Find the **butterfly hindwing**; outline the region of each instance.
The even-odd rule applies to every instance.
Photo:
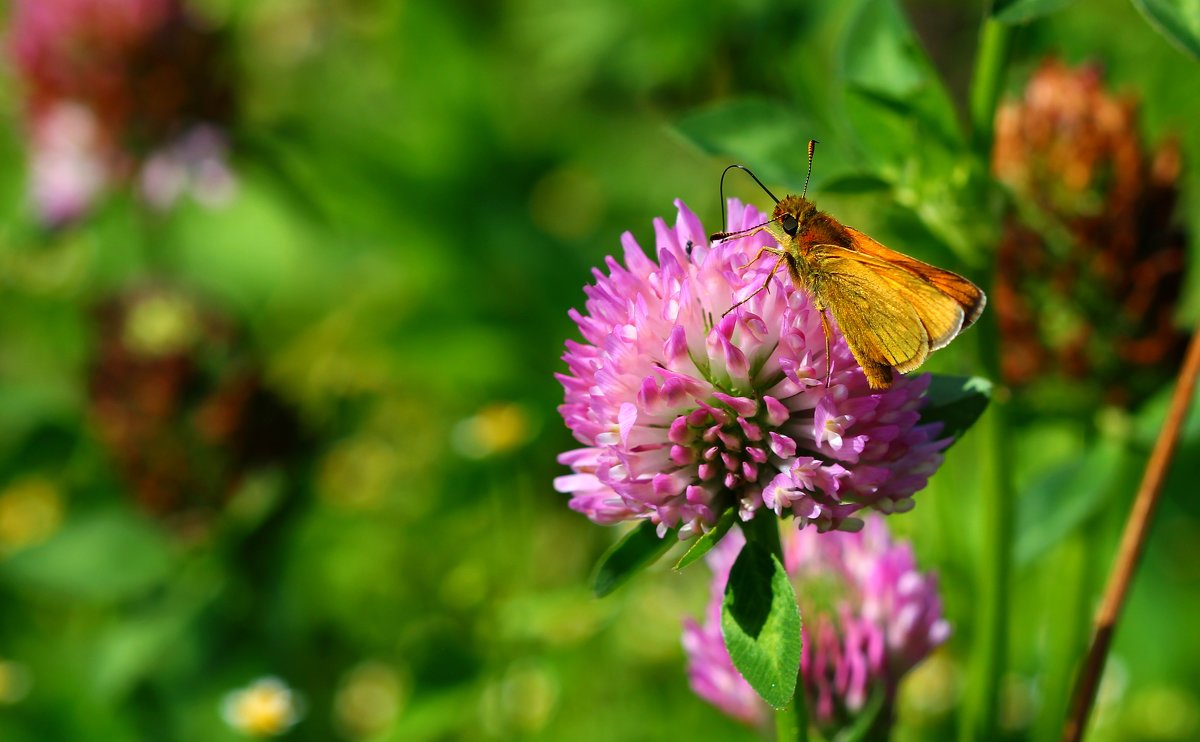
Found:
[[[818,245],[808,254],[815,266],[812,289],[822,305],[829,308],[856,359],[867,374],[872,386],[878,388],[889,385],[892,367],[902,372],[916,368],[925,360],[931,349],[930,335],[914,305],[911,295],[897,289],[892,282],[882,278],[871,260],[864,260],[848,249],[831,245]]]

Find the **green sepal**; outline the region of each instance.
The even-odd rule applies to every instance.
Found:
[[[597,597],[603,597],[611,593],[623,584],[636,573],[658,560],[678,540],[674,538],[675,530],[671,530],[661,538],[657,535],[657,527],[647,519],[631,530],[616,543],[606,551],[597,564],[593,577],[593,591]]]

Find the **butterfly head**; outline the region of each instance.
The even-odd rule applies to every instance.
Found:
[[[771,220],[766,228],[781,245],[786,245],[802,237],[808,230],[815,216],[819,213],[815,206],[805,198],[800,196],[788,195],[775,206]]]
[[[804,197],[789,195],[777,204],[773,212],[772,219],[786,235],[793,238],[803,229],[803,225],[810,220],[817,212],[816,207]]]

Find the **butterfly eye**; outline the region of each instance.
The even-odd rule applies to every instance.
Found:
[[[782,218],[781,223],[784,230],[789,236],[796,236],[798,229],[798,223],[796,218],[789,214]]]

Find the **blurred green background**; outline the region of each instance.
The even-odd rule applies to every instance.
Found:
[[[718,228],[718,175],[734,154],[791,152],[792,160],[740,158],[774,184],[796,182],[808,137],[818,138],[817,175],[849,149],[841,59],[887,54],[853,27],[854,3],[627,3],[606,0],[445,3],[368,0],[203,0],[194,4],[225,35],[235,59],[237,115],[230,133],[238,190],[231,204],[212,211],[186,199],[167,215],[150,214],[129,196],[113,195],[81,223],[56,231],[38,228],[27,196],[20,82],[10,75],[0,90],[0,621],[0,740],[214,740],[242,738],[220,717],[222,698],[262,676],[278,676],[296,692],[304,714],[286,738],[301,740],[608,739],[752,739],[757,737],[690,694],[679,639],[681,618],[702,612],[709,577],[701,567],[673,574],[666,561],[604,601],[591,597],[588,570],[620,531],[591,525],[552,490],[557,454],[574,445],[557,415],[559,357],[584,285],[626,229],[650,246],[654,216],[672,218],[677,197]],[[1170,366],[1155,391],[1129,408],[1018,408],[1010,434],[1019,496],[1003,724],[1011,738],[1056,739],[1068,682],[1169,389]],[[1191,628],[1200,610],[1199,417],[1193,415],[1118,639],[1097,711],[1095,739],[1191,740],[1200,735],[1200,639]],[[1089,0],[1018,28],[1004,93],[1014,97],[1045,54],[1101,64],[1108,87],[1138,96],[1145,143],[1173,133],[1185,154],[1180,224],[1200,235],[1195,170],[1200,158],[1195,62],[1165,43],[1124,0]],[[969,433],[910,513],[890,520],[940,578],[954,638],[907,681],[900,706],[901,739],[954,738],[970,670],[982,515],[974,501],[984,443]],[[982,11],[973,3],[923,1],[903,4],[961,112]],[[983,276],[994,244],[958,254],[906,243],[887,194],[821,191],[817,203],[896,248]],[[757,113],[724,154],[695,144],[728,121],[731,101],[786,101],[796,116],[768,127]],[[978,332],[935,357],[931,370],[982,374]],[[111,405],[166,388],[163,416],[148,422]],[[143,336],[167,362],[129,360],[113,349]],[[1197,291],[1187,291],[1177,321],[1196,317]],[[765,208],[764,196],[738,181],[733,192]]]

